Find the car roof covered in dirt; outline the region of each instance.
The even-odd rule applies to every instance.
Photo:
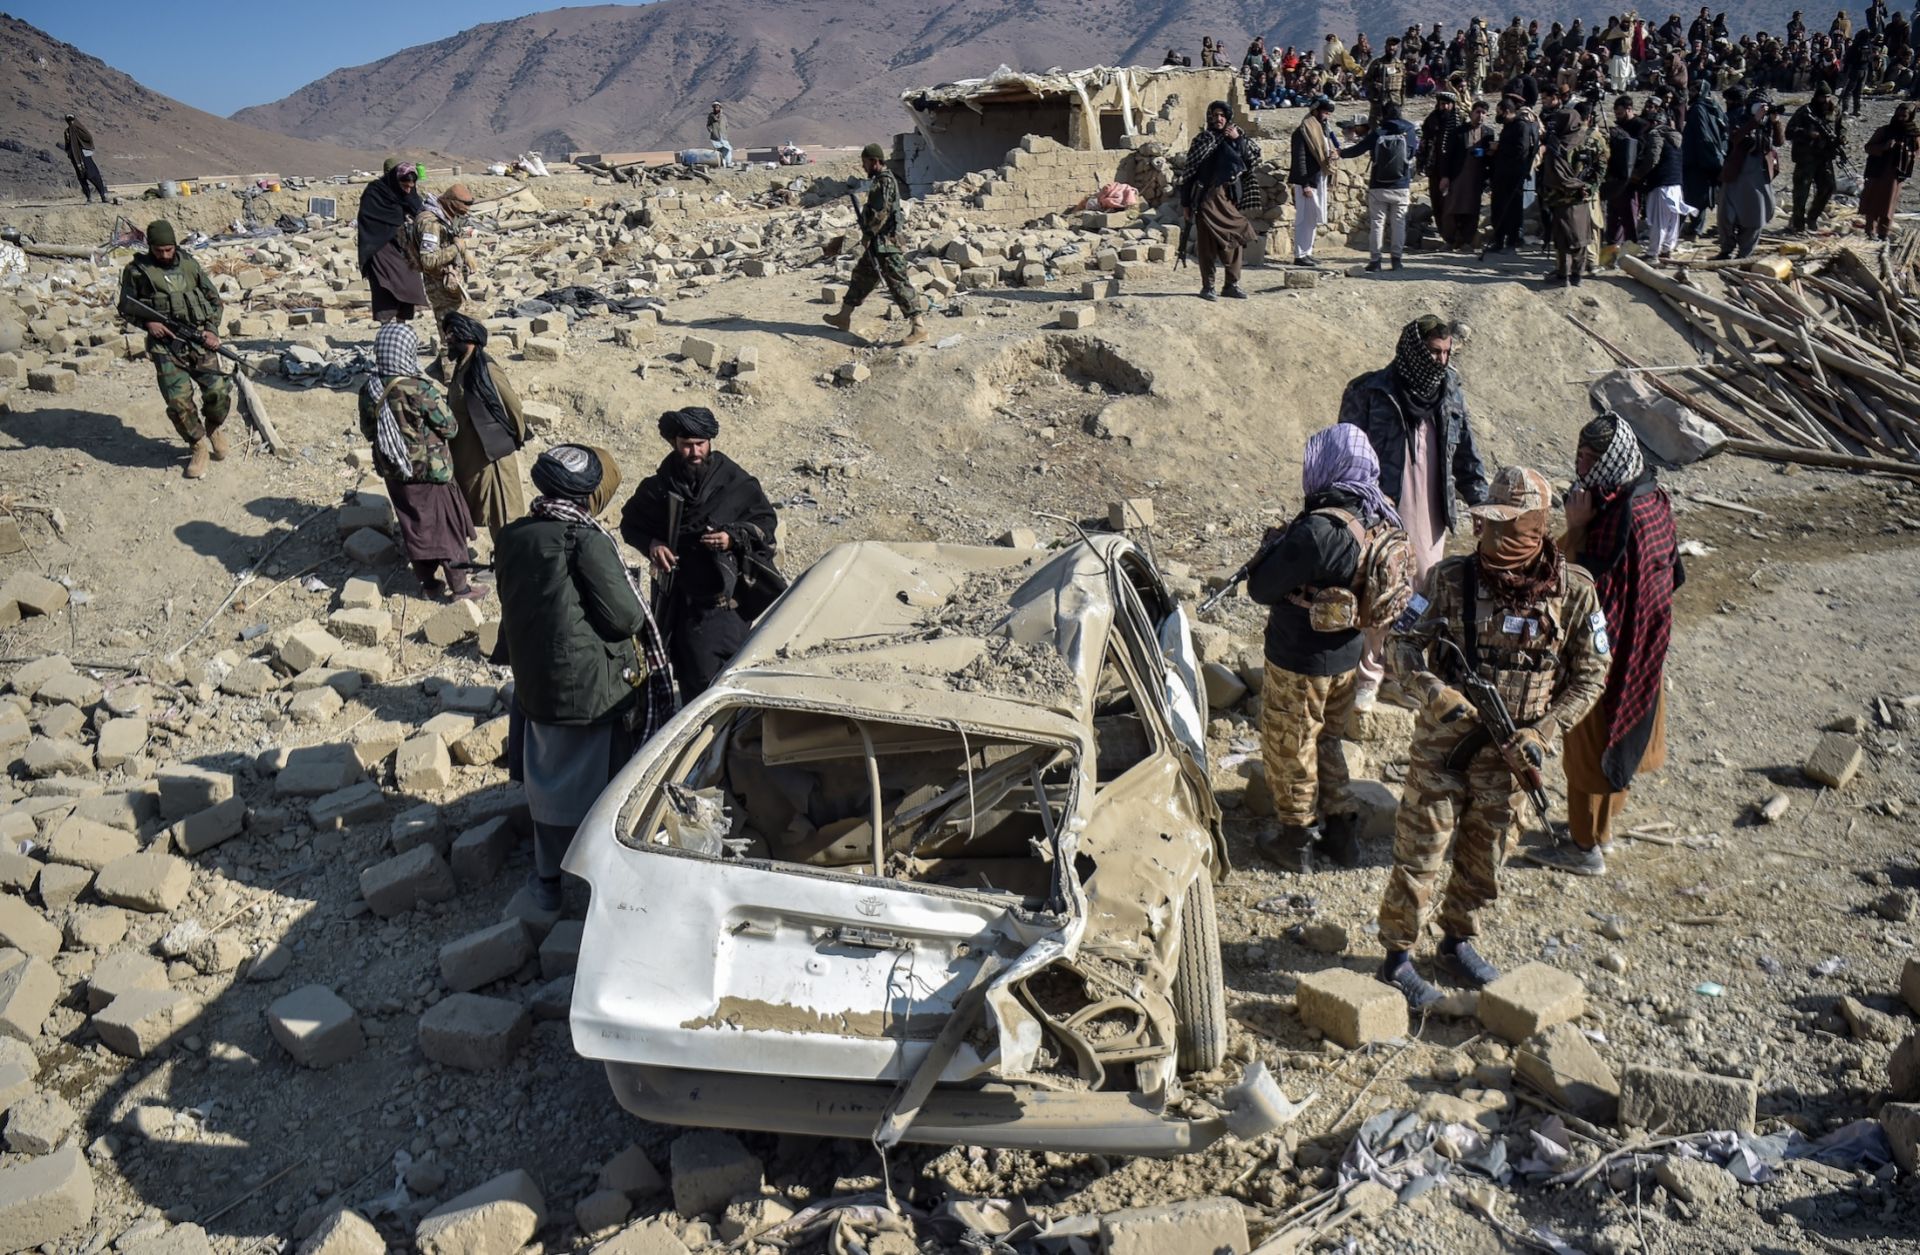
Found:
[[[834,547],[802,575],[760,622],[717,686],[782,701],[862,710],[919,721],[969,723],[1072,737],[1089,724],[1103,653],[1116,613],[1109,566],[1133,545],[1122,535],[1097,535],[1054,551],[923,543],[854,542]]]

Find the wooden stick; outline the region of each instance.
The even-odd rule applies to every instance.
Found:
[[[1681,404],[1701,414],[1728,433],[1750,440],[1757,439],[1757,435],[1737,420],[1671,386],[1657,375],[1647,376],[1649,384]],[[1568,311],[1566,317],[1595,340],[1617,359],[1627,366],[1638,366],[1638,362],[1591,326]]]
[[[1724,447],[1727,452],[1771,461],[1786,462],[1836,469],[1891,475],[1920,481],[1920,466],[1891,460],[1834,453],[1813,449],[1798,449],[1783,445],[1742,439],[1728,439]]]
[[[244,415],[259,435],[267,451],[282,460],[291,459],[256,390],[244,370],[234,370],[233,377],[240,393]]]

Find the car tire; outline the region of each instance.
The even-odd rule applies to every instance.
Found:
[[[1179,1069],[1184,1073],[1210,1072],[1225,1063],[1228,1035],[1222,961],[1211,870],[1203,867],[1186,892],[1181,915],[1181,933],[1176,969],[1170,992],[1176,1020],[1176,1039]]]

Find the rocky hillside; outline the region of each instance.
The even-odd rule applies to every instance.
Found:
[[[124,73],[20,20],[0,13],[0,44],[7,52],[0,60],[0,193],[11,196],[48,194],[64,189],[78,195],[62,145],[65,113],[74,112],[90,128],[97,145],[97,160],[108,183],[268,171],[286,174],[332,174],[369,166],[377,157],[334,144],[292,139],[201,111],[148,89]]]
[[[1376,43],[1415,20],[1461,22],[1467,16],[1401,0],[1319,0],[1305,4],[1214,0],[1043,0],[957,4],[944,0],[809,0],[773,6],[750,0],[662,0],[654,4],[568,8],[480,26],[363,66],[341,69],[277,102],[239,111],[236,120],[302,137],[359,147],[423,145],[484,155],[534,147],[552,155],[570,150],[642,150],[704,139],[703,115],[712,99],[730,102],[734,142],[848,142],[890,134],[906,125],[897,97],[908,88],[988,73],[1001,63],[1025,70],[1105,64],[1159,64],[1169,46],[1196,55],[1203,35],[1216,35],[1236,50],[1257,33],[1278,41],[1316,45],[1327,30],[1369,32]],[[1761,0],[1728,8],[1738,29],[1785,26],[1785,0]]]

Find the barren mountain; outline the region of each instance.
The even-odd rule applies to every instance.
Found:
[[[136,180],[189,179],[205,175],[262,172],[293,174],[329,174],[367,167],[375,157],[340,146],[291,138],[218,117],[149,90],[124,73],[16,18],[0,13],[0,155],[0,189],[9,195],[39,195],[63,189],[77,191],[62,145],[65,113],[75,113],[95,137],[97,162],[109,184]]]
[[[703,118],[711,100],[728,102],[733,142],[840,142],[883,137],[907,125],[897,97],[908,88],[989,73],[1000,64],[1028,70],[1108,64],[1159,64],[1169,46],[1196,56],[1202,35],[1218,35],[1237,58],[1253,35],[1316,47],[1326,31],[1368,31],[1376,45],[1414,21],[1462,23],[1471,13],[1396,0],[1316,0],[1303,4],[1220,0],[810,0],[776,5],[754,0],[662,0],[654,4],[568,8],[474,27],[450,38],[408,49],[366,66],[341,69],[277,102],[240,110],[235,120],[307,138],[363,147],[427,145],[452,151],[501,154],[511,150],[642,150],[705,139]],[[1785,27],[1786,0],[1763,0],[1728,9],[1737,29]],[[1509,13],[1488,9],[1489,21],[1500,26]]]

